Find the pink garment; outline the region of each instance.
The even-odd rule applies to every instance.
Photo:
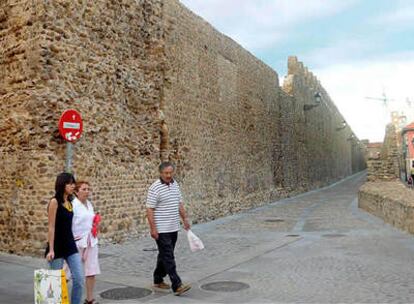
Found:
[[[92,247],[82,248],[78,247],[79,254],[81,255],[83,263],[84,263],[84,272],[85,276],[91,276],[98,275],[101,273],[98,259],[98,246],[96,246]]]
[[[79,246],[77,247],[83,263],[84,269],[84,275],[87,276],[93,276],[101,274],[98,257],[99,254],[98,245],[97,245],[93,247],[88,247],[84,248]],[[63,270],[65,271],[66,277],[67,280],[71,280],[71,273],[69,268],[66,262],[64,262]]]

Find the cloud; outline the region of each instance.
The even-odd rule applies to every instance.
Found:
[[[395,9],[377,16],[371,20],[371,24],[376,25],[385,26],[389,29],[390,28],[395,30],[406,29],[413,26],[414,14],[414,6],[412,1],[410,5],[405,1],[402,5],[400,1],[400,5],[397,4]]]
[[[338,64],[316,70],[314,72],[330,95],[339,109],[346,119],[356,134],[361,139],[367,138],[373,141],[382,141],[383,139],[386,123],[390,123],[390,111],[403,111],[408,117],[409,121],[414,121],[414,107],[409,108],[406,102],[407,97],[414,101],[414,89],[411,76],[414,69],[414,53],[402,53],[398,56],[396,55],[374,60],[355,61],[351,64]],[[388,107],[384,107],[381,101],[365,99],[368,97],[381,97],[384,89],[388,97],[395,100],[389,103]]]
[[[358,0],[332,0],[328,1],[322,0],[293,0],[289,1],[281,0],[213,0],[208,1],[202,0],[181,0],[182,3],[197,14],[204,18],[220,31],[229,36],[246,48],[252,51],[264,49],[281,41],[291,37],[293,27],[315,19],[334,15],[350,7],[355,4]]]
[[[390,121],[389,110],[400,108],[412,115],[409,119],[414,120],[414,109],[403,109],[407,97],[414,101],[414,94],[411,77],[414,66],[414,52],[408,51],[414,48],[409,30],[414,27],[414,5],[412,1],[402,0],[380,0],[372,2],[359,0],[226,0],[181,0],[186,6],[209,22],[220,31],[227,35],[274,67],[280,74],[284,74],[287,54],[296,54],[317,76],[359,138],[368,138],[372,141],[382,141],[386,123]],[[397,100],[387,110],[377,101],[365,99],[366,96],[381,97],[383,86],[389,96]]]
[[[372,40],[364,39],[354,39],[352,40],[340,40],[329,46],[321,47],[313,49],[309,52],[302,55],[300,59],[309,64],[310,62],[313,66],[320,67],[327,66],[341,62],[341,63],[352,62],[363,57],[368,53],[373,51],[378,47]]]
[[[410,35],[405,39],[409,39],[411,33],[410,33],[414,28],[414,2],[405,0],[395,0],[387,3],[388,5],[381,10],[376,14],[370,14],[367,18],[366,26],[370,28],[374,29],[386,35],[390,35],[391,40],[393,36],[400,35],[404,33],[408,33]]]

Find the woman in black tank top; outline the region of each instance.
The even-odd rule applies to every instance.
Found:
[[[46,257],[52,269],[62,269],[64,260],[66,261],[72,274],[73,283],[70,303],[75,304],[80,304],[83,291],[84,281],[83,268],[80,256],[77,250],[72,231],[73,210],[71,201],[75,186],[75,180],[72,174],[68,173],[62,173],[57,176],[55,187],[55,195],[48,204],[48,245],[46,251]]]

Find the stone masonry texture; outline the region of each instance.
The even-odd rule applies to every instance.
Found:
[[[409,189],[401,181],[378,181],[374,182],[366,182],[361,188],[358,195],[359,197],[359,207],[381,218],[386,222],[398,228],[414,234],[414,199],[413,190]]]
[[[395,180],[399,179],[400,173],[400,160],[402,157],[401,148],[399,147],[398,138],[401,134],[396,132],[395,126],[393,124],[389,124],[386,128],[386,134],[385,132],[384,142],[381,148],[380,157],[379,159],[370,159],[367,161],[368,169],[368,181],[386,181]]]
[[[57,123],[61,113],[67,108],[74,108],[81,112],[84,122],[84,134],[75,146],[74,169],[77,178],[89,180],[93,187],[93,202],[103,217],[101,240],[119,243],[129,237],[146,234],[145,201],[147,188],[158,175],[157,166],[161,160],[170,160],[177,164],[177,174],[191,218],[195,222],[206,221],[329,184],[364,169],[364,159],[356,138],[351,138],[349,129],[337,131],[344,119],[315,76],[294,57],[289,58],[287,75],[283,86],[279,86],[277,73],[175,0],[60,1],[42,0],[22,1],[2,0],[0,7],[0,250],[14,253],[39,255],[45,247],[47,227],[47,204],[54,191],[55,176],[64,169],[65,144],[58,134]],[[322,95],[322,104],[305,112],[304,105],[314,104],[316,91]]]
[[[408,188],[400,179],[400,160],[402,159],[401,146],[398,140],[399,134],[393,124],[387,125],[383,145],[382,145],[379,159],[368,159],[367,163],[368,169],[367,181],[361,188],[358,195],[359,207],[373,214],[394,226],[410,233],[414,233],[414,201],[413,190]]]

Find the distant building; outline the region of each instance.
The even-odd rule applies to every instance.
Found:
[[[402,129],[402,139],[403,157],[405,161],[405,167],[406,179],[410,175],[414,176],[414,122],[411,123]]]

